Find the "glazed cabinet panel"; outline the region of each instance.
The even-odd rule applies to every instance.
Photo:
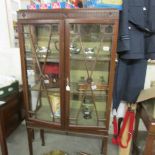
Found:
[[[118,11],[110,9],[65,9],[63,10],[58,9],[54,10],[24,10],[18,12],[18,23],[20,43],[23,82],[25,105],[27,113],[27,123],[29,128],[33,128],[36,127],[42,129],[60,129],[66,132],[80,132],[104,135],[108,133],[108,130],[110,114],[112,98],[112,93],[115,65],[118,24]]]
[[[109,81],[109,75],[111,55],[113,34],[113,25],[108,23],[102,23],[101,21],[97,21],[89,20],[89,25],[85,22],[81,23],[82,24],[76,23],[69,23],[69,20],[67,24],[69,36],[69,58],[68,77],[66,78],[67,82],[66,90],[69,91],[68,89],[70,86],[70,93],[69,106],[68,104],[69,110],[69,126],[90,127],[98,127],[105,128],[107,119],[106,116],[106,111],[108,106],[107,102]]]
[[[64,52],[62,46],[60,46],[63,38],[61,38],[60,34],[63,33],[62,21],[56,22],[52,21],[52,23],[43,23],[45,24],[32,23],[24,24],[23,29],[24,43],[25,51],[24,56],[25,54],[26,70],[26,76],[28,88],[29,94],[28,92],[29,97],[28,102],[29,100],[28,112],[32,118],[44,121],[53,122],[57,124],[61,125],[61,97],[60,99],[61,93],[61,89],[62,73],[63,71],[61,67],[62,66],[61,57]]]

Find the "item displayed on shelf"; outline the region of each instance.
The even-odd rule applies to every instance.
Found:
[[[85,58],[88,59],[92,59],[94,57],[95,53],[95,52],[94,48],[85,48],[84,50]]]
[[[53,112],[55,116],[56,117],[60,117],[60,95],[56,93],[55,93],[51,95],[49,95],[51,102],[53,110]]]
[[[53,63],[48,63],[46,64],[45,64],[43,73],[46,75],[45,78],[45,82],[46,86],[53,88],[56,87],[58,88],[59,86],[59,64]]]
[[[70,47],[70,52],[73,54],[79,54],[81,50],[81,49],[77,47],[77,43],[75,42],[71,42]]]
[[[90,77],[85,80],[85,77],[83,76],[82,75],[78,83],[77,84],[77,89],[78,91],[87,90],[92,90],[90,89],[97,90],[105,90],[106,86],[106,82],[105,81],[104,76],[100,76],[99,81],[99,82],[94,83],[92,78],[90,78]]]
[[[91,119],[92,118],[93,104],[93,98],[92,100],[91,96],[87,96],[86,98],[85,96],[83,103],[82,104],[82,108],[83,118],[86,119]]]
[[[36,49],[37,55],[38,57],[43,58],[41,57],[45,58],[46,56],[47,51],[49,54],[50,52],[51,51],[46,48],[48,47],[39,47]]]
[[[96,90],[105,90],[106,88],[106,83],[104,77],[105,76],[100,76],[99,80],[100,81],[96,83]]]
[[[94,49],[95,48],[85,48],[85,54],[88,55],[94,55],[95,54]]]
[[[49,88],[58,88],[59,86],[59,76],[56,74],[47,74],[49,75],[45,75],[45,79],[44,80],[45,85]]]
[[[105,81],[104,76],[100,76],[99,82],[101,83],[105,83]]]
[[[85,79],[85,77],[83,76],[81,76],[79,82],[80,84],[81,82],[81,84],[86,82]]]
[[[87,88],[85,87],[86,81],[84,76],[83,76],[81,76],[79,81],[77,85],[77,89],[79,90],[83,90]]]
[[[57,63],[46,63],[44,67],[44,72],[43,70],[44,74],[59,74],[59,64]]]

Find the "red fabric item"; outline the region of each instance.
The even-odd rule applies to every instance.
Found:
[[[124,118],[122,126],[119,134],[117,138],[117,141],[122,148],[127,148],[128,146],[128,144],[131,139],[133,132],[134,125],[135,119],[135,115],[134,111],[132,111],[129,109],[128,109]],[[122,137],[126,126],[128,121],[129,121],[129,123],[128,136],[126,144],[123,144],[122,141]]]
[[[128,109],[123,120],[123,123],[118,136],[116,133],[117,132],[118,134],[118,125],[117,121],[116,116],[114,116],[113,121],[114,133],[114,137],[112,138],[112,142],[113,144],[117,144],[121,147],[123,148],[127,148],[128,147],[128,143],[129,143],[133,134],[134,126],[135,119],[135,115],[134,111],[130,110],[130,108],[128,108]],[[123,144],[122,141],[122,137],[126,126],[128,121],[129,121],[128,136],[126,144]]]
[[[112,139],[112,143],[114,144],[118,144],[117,140],[118,132],[118,124],[116,116],[113,117],[113,123],[112,121],[113,125],[113,129],[114,135]]]
[[[114,134],[117,135],[118,133],[118,126],[116,125],[118,125],[117,121],[116,116],[114,116],[113,121],[114,130]]]
[[[46,64],[43,72],[45,73],[43,74],[59,74],[59,65],[57,64]]]

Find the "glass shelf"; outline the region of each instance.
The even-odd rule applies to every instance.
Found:
[[[54,88],[46,87],[49,93],[50,92],[59,92],[60,90],[60,88]],[[35,85],[30,88],[31,91],[40,91],[39,87],[40,89],[40,85],[38,84]],[[42,88],[41,91],[45,91],[46,90]]]
[[[85,61],[85,59],[88,61],[96,61],[96,58],[92,56],[88,56],[85,54],[71,54],[72,61],[76,61],[74,60],[81,61]],[[110,55],[99,55],[99,59],[98,57],[97,61],[108,61],[109,63],[110,59]]]
[[[46,62],[59,63],[59,59],[56,57],[56,58],[51,56],[51,58],[48,58],[46,61]],[[29,61],[33,61],[33,58],[31,57],[27,57],[26,60]],[[39,62],[44,62],[44,58],[38,58]]]

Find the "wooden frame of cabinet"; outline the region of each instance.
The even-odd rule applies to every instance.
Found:
[[[112,95],[114,75],[116,54],[117,43],[118,27],[118,20],[119,14],[118,10],[110,9],[68,9],[70,10],[64,9],[58,9],[54,10],[22,10],[18,12],[18,25],[20,46],[21,56],[22,69],[23,87],[25,104],[26,112],[26,122],[28,134],[29,146],[31,155],[33,154],[32,147],[33,128],[39,128],[43,139],[43,131],[46,129],[58,130],[62,132],[69,133],[85,134],[88,135],[92,134],[101,137],[107,136],[108,134],[110,114],[111,109]],[[66,86],[70,81],[70,48],[69,49],[70,43],[70,24],[112,24],[113,28],[111,51],[109,62],[108,81],[106,87],[103,91],[108,91],[106,101],[106,108],[105,117],[106,119],[105,126],[91,126],[85,127],[87,126],[74,125],[70,125],[69,118],[70,109],[69,108],[70,97],[70,93],[65,90]],[[60,71],[59,69],[60,77],[60,107],[61,111],[60,115],[61,117],[60,122],[51,122],[43,120],[33,117],[33,111],[29,110],[31,109],[30,99],[29,86],[27,76],[27,72],[25,46],[24,29],[24,25],[54,24],[53,23],[58,25],[59,43],[59,51],[61,51],[59,55],[59,61]],[[106,147],[103,151],[106,152]],[[69,81],[67,84],[67,78]]]

